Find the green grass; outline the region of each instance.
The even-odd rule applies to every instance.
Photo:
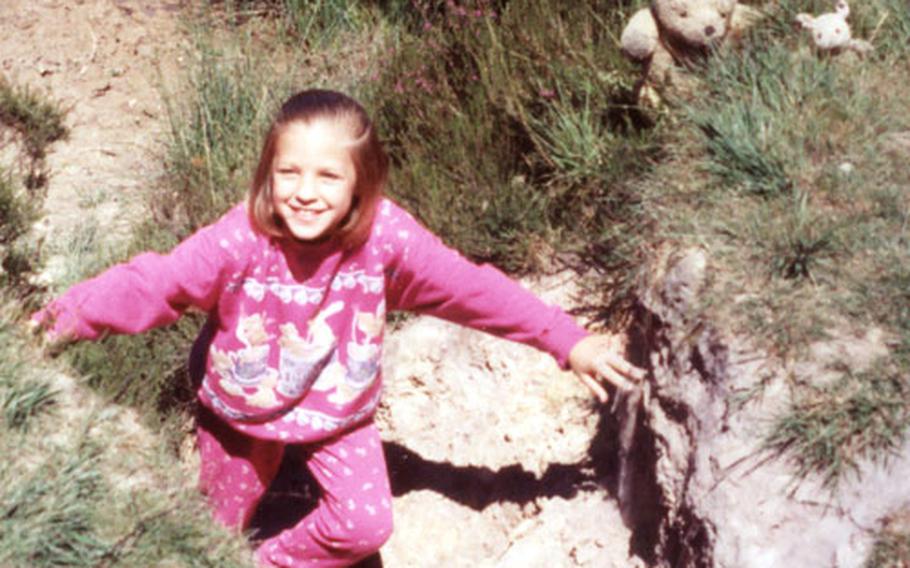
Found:
[[[0,344],[3,352],[0,358],[0,396],[4,420],[0,424],[0,449],[6,457],[0,467],[0,540],[0,565],[17,566],[94,565],[103,548],[91,525],[89,499],[97,495],[99,477],[93,466],[93,455],[80,452],[49,452],[43,457],[34,457],[35,440],[28,436],[45,436],[49,433],[41,421],[49,419],[48,411],[56,395],[40,375],[40,371],[24,357],[23,342],[15,323],[19,315],[4,291],[0,319]],[[29,463],[37,459],[45,463]]]
[[[153,443],[124,450],[136,433],[121,430],[122,411],[112,404],[99,404],[84,387],[59,390],[49,375],[61,372],[39,354],[37,346],[24,337],[23,321],[38,292],[29,278],[40,260],[28,232],[38,209],[40,195],[28,191],[4,166],[0,174],[0,257],[4,268],[0,282],[0,451],[4,456],[0,471],[0,565],[15,567],[72,566],[251,566],[245,542],[212,524],[207,506],[194,488],[192,475],[184,475],[173,451],[172,436],[148,436]],[[166,338],[145,347],[146,363],[152,361],[138,378],[126,364],[134,355],[126,351],[107,377],[111,385],[100,384],[104,378],[88,371],[84,382],[100,391],[109,386],[109,400],[125,399],[145,408],[150,421],[160,424],[176,413],[173,401],[190,399],[186,393],[179,393],[179,381],[144,384],[149,372],[174,368],[164,356]],[[61,136],[62,114],[56,114],[56,107],[28,90],[2,84],[0,119],[18,130],[31,160],[42,168],[47,145]],[[124,252],[98,249],[97,227],[89,223],[65,242],[52,243],[70,253],[56,285],[61,287],[99,271]],[[155,476],[158,484],[131,483],[122,487],[117,479],[136,477],[127,467],[139,467],[140,476]],[[161,232],[142,235],[145,243],[165,248],[176,241],[155,242],[163,237]],[[165,397],[153,389],[164,385],[172,389]],[[173,430],[174,419],[160,427]],[[187,353],[180,347],[181,364]],[[94,354],[106,359],[104,350]]]
[[[34,220],[34,207],[32,202],[24,198],[17,190],[11,174],[4,170],[0,170],[0,245],[8,246],[25,233],[28,229],[29,224]]]
[[[708,70],[704,81],[711,86],[710,94],[693,108],[692,121],[700,128],[709,156],[703,167],[719,181],[733,191],[745,191],[768,196],[786,194],[800,185],[808,162],[819,152],[837,154],[835,136],[844,136],[839,127],[846,118],[863,109],[849,107],[861,101],[851,96],[849,79],[841,75],[838,66],[795,55],[786,45],[773,45],[769,48],[755,46],[719,59]]]
[[[258,153],[261,137],[271,115],[289,89],[279,72],[265,61],[256,62],[242,50],[227,52],[208,43],[199,43],[197,66],[190,71],[188,90],[189,94],[178,102],[172,95],[167,97],[170,131],[168,153],[165,162],[167,179],[162,189],[150,199],[159,224],[163,221],[171,224],[167,229],[181,238],[218,217],[245,194]]]
[[[30,367],[17,353],[17,344],[21,342],[15,327],[15,319],[19,312],[3,305],[3,313],[0,313],[0,410],[2,410],[3,422],[8,430],[28,431],[33,420],[53,406],[56,394],[50,384],[37,376]],[[9,301],[4,297],[3,302]]]
[[[0,421],[0,451],[5,457],[0,467],[0,565],[17,567],[72,566],[249,566],[249,553],[242,541],[213,524],[202,498],[194,489],[192,476],[183,473],[167,442],[150,435],[153,444],[130,448],[128,456],[122,453],[130,435],[118,429],[123,414],[111,405],[79,404],[51,387],[46,375],[54,371],[25,340],[17,324],[22,315],[4,289],[0,303],[0,395],[4,420]],[[160,480],[157,484],[118,486],[113,478],[136,475],[128,471],[114,475],[119,468],[138,467],[142,476],[151,475]]]
[[[0,392],[0,403],[7,426],[12,429],[28,430],[31,419],[53,405],[57,392],[46,382],[29,382],[23,381],[15,383],[11,384]],[[17,369],[13,372],[22,373],[22,368]]]
[[[373,21],[371,11],[366,3],[354,3],[341,0],[236,0],[232,2],[225,2],[228,18],[238,24],[248,17],[269,17],[275,19],[280,35],[284,41],[298,43],[310,50],[321,49],[334,45],[340,36],[354,34],[364,31]]]
[[[854,374],[845,368],[843,377],[833,385],[807,388],[798,394],[789,412],[778,420],[767,440],[769,446],[783,452],[796,464],[799,477],[817,473],[826,484],[834,486],[856,471],[860,460],[883,458],[896,452],[900,447],[904,433],[910,422],[910,407],[907,403],[910,386],[898,369],[883,367],[870,372]]]
[[[22,140],[28,160],[27,172],[24,184],[30,189],[37,189],[47,184],[47,171],[44,162],[48,148],[54,142],[68,138],[68,130],[64,123],[65,112],[58,103],[26,86],[12,84],[7,78],[0,76],[0,122],[18,132]]]
[[[66,138],[69,132],[64,124],[65,113],[59,104],[25,86],[14,85],[5,78],[0,78],[0,121],[18,131],[24,139],[26,150],[33,159],[41,159],[46,156],[47,148],[52,143]]]
[[[68,131],[64,124],[65,113],[56,102],[26,86],[16,85],[0,75],[0,123],[16,132],[24,147],[24,159],[13,164],[0,164],[0,286],[15,288],[23,297],[35,291],[28,283],[28,276],[34,269],[35,260],[37,256],[36,243],[26,238],[30,227],[37,219],[39,210],[36,190],[46,185],[48,171],[44,161],[49,145],[68,136]]]
[[[0,470],[3,488],[0,492],[0,563],[4,566],[172,566],[239,567],[250,566],[249,554],[241,541],[212,523],[207,508],[197,494],[176,479],[178,470],[171,466],[168,472],[170,489],[163,488],[123,490],[111,484],[103,475],[103,462],[118,458],[105,453],[100,442],[79,446],[47,447],[44,459],[25,470],[23,460],[6,460]],[[147,464],[150,469],[161,469],[161,464]]]
[[[195,391],[188,373],[187,364],[190,348],[204,320],[197,315],[187,315],[171,327],[153,330],[138,336],[110,336],[98,342],[76,344],[66,351],[67,359],[76,371],[86,377],[87,384],[119,404],[126,404],[141,410],[148,423],[153,426],[160,426],[162,421],[175,419],[192,411]]]
[[[0,165],[0,286],[13,286],[24,289],[27,276],[32,269],[33,252],[26,237],[28,230],[37,217],[37,208],[24,190],[20,189],[13,176]]]
[[[96,219],[88,218],[83,223],[47,243],[43,249],[44,255],[57,257],[59,263],[55,268],[54,280],[51,286],[51,293],[60,293],[70,286],[82,280],[95,275],[126,255],[125,247],[117,247],[103,243],[103,235]]]
[[[620,3],[591,1],[568,5],[549,2],[513,2],[495,8],[483,3],[452,6],[422,2],[422,19],[402,32],[392,59],[380,69],[374,81],[365,85],[361,94],[377,117],[395,163],[392,193],[452,245],[476,260],[489,261],[514,272],[545,265],[555,251],[576,251],[600,232],[602,220],[628,204],[619,186],[625,177],[647,168],[655,145],[651,131],[636,129],[637,113],[629,104],[635,73],[617,50],[615,31],[624,14]]]
[[[851,14],[849,18],[854,36],[869,40],[873,43],[877,53],[876,58],[882,60],[894,57],[903,58],[910,52],[910,14],[905,3],[900,0],[875,0],[873,1],[851,4]]]
[[[67,456],[62,453],[49,455],[47,461],[25,476],[13,469],[20,464],[13,460],[5,462],[0,472],[0,479],[14,482],[4,483],[0,499],[0,564],[11,566],[96,566],[102,558],[106,548],[92,522],[92,503],[101,499],[101,478],[94,464],[94,455],[83,452]]]

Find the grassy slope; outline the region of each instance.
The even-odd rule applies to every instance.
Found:
[[[102,399],[60,375],[59,365],[41,361],[33,343],[26,341],[17,322],[23,316],[5,291],[0,298],[0,449],[6,457],[0,470],[0,566],[139,566],[162,565],[199,566],[245,566],[247,554],[239,540],[213,526],[203,502],[194,489],[194,474],[180,464],[176,455],[160,439],[136,424],[132,412]]]
[[[819,58],[785,39],[718,59],[706,73],[714,97],[688,106],[689,135],[679,144],[689,152],[683,171],[695,165],[694,183],[678,189],[690,193],[686,204],[676,201],[661,221],[669,233],[706,246],[718,267],[710,316],[754,337],[779,356],[791,360],[804,356],[808,345],[836,333],[861,335],[871,327],[883,329],[892,353],[864,373],[850,372],[847,360],[841,380],[829,385],[793,384],[793,408],[774,428],[768,443],[789,451],[799,466],[799,475],[817,471],[833,484],[862,457],[881,456],[900,445],[910,416],[907,396],[910,365],[910,319],[906,310],[908,271],[907,222],[910,175],[902,165],[908,156],[894,148],[894,140],[910,128],[910,98],[887,86],[893,73],[907,73],[906,48],[880,52],[862,63],[847,55],[834,59]],[[883,3],[862,8],[885,11],[890,5]]]
[[[904,141],[910,128],[910,96],[893,86],[893,77],[910,73],[910,16],[902,4],[885,0],[854,6],[851,18],[855,35],[873,39],[877,50],[862,61],[850,53],[835,57],[818,56],[806,47],[807,38],[792,35],[790,24],[796,11],[823,12],[827,7],[811,2],[782,2],[741,50],[717,56],[702,73],[709,95],[683,104],[668,117],[675,128],[666,158],[637,185],[657,229],[655,242],[706,248],[714,270],[703,314],[723,327],[747,335],[785,362],[804,358],[809,345],[835,335],[860,337],[871,328],[883,330],[890,353],[861,373],[851,369],[849,360],[833,363],[841,378],[825,384],[814,384],[811,377],[793,377],[791,406],[767,431],[766,443],[794,463],[794,476],[817,475],[833,487],[863,459],[881,459],[902,446],[910,421],[910,270],[910,197],[909,149]],[[898,566],[906,556],[906,527],[884,531],[868,566]]]
[[[246,566],[248,554],[239,540],[213,526],[201,498],[194,489],[194,472],[185,471],[171,447],[136,424],[133,413],[92,393],[61,374],[61,364],[46,360],[35,344],[23,336],[23,309],[34,303],[36,291],[29,278],[35,267],[37,247],[27,234],[42,196],[42,184],[36,184],[35,172],[47,173],[43,160],[51,143],[65,137],[64,115],[54,102],[26,87],[0,82],[0,122],[15,131],[22,144],[21,175],[0,171],[0,306],[0,451],[5,457],[0,468],[0,565],[14,567],[127,565]],[[89,264],[102,264],[95,252]]]

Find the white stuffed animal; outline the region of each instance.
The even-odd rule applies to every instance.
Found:
[[[850,12],[849,6],[845,0],[838,0],[836,4],[836,11],[815,17],[805,13],[801,13],[796,16],[796,21],[805,29],[811,32],[815,47],[820,51],[835,53],[845,50],[851,50],[861,54],[865,53],[873,49],[872,45],[866,41],[852,38],[850,27],[846,20]]]

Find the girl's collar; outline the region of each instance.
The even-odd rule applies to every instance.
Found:
[[[308,257],[321,257],[329,255],[335,252],[340,252],[342,248],[338,237],[331,237],[327,239],[316,241],[302,241],[292,238],[277,238],[275,239],[279,247],[290,253]]]

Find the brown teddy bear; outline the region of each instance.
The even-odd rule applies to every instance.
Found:
[[[679,67],[690,67],[720,45],[738,36],[760,17],[760,12],[732,0],[652,0],[650,6],[635,13],[627,24],[621,36],[621,44],[624,54],[644,65],[643,75],[638,85],[639,99],[645,103],[657,105],[660,99],[657,92],[670,84],[687,92],[689,79],[676,72]]]

